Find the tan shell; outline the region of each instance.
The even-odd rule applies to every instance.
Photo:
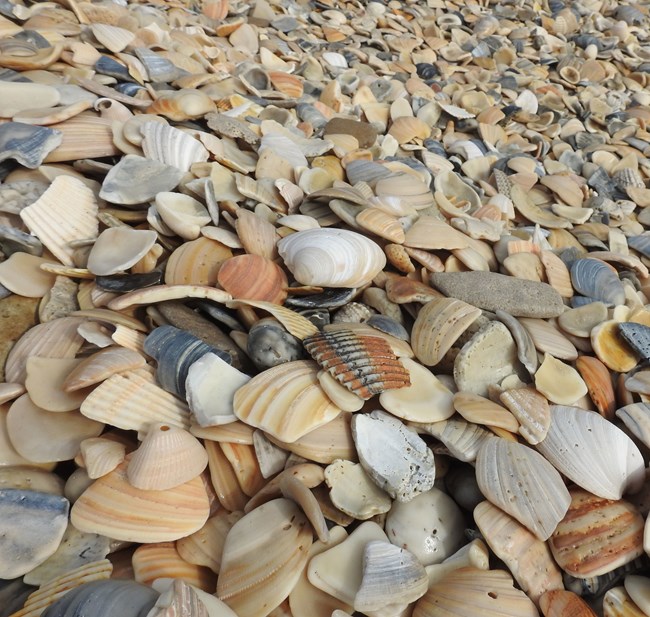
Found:
[[[51,260],[21,252],[16,252],[0,263],[0,284],[15,294],[27,297],[41,298],[47,294],[54,284],[55,279],[53,275],[42,270],[40,266],[52,261]]]
[[[614,320],[609,320],[600,323],[591,330],[591,341],[593,349],[597,357],[611,370],[617,372],[627,372],[634,368],[637,364],[637,357],[628,344],[624,341],[619,333],[618,326],[618,322]]]
[[[205,450],[197,439],[185,430],[158,423],[152,423],[146,435],[139,448],[131,455],[127,468],[127,476],[130,483],[137,488],[145,490],[164,490],[176,487],[187,482],[200,475],[208,464],[208,458]]]
[[[513,414],[500,405],[484,397],[474,394],[466,392],[459,392],[454,395],[453,402],[454,407],[463,418],[469,422],[483,425],[499,427],[511,432],[516,433],[519,428],[519,423]]]
[[[342,411],[334,406],[318,385],[317,373],[318,369],[315,363],[308,361],[295,361],[273,367],[256,376],[236,392],[234,400],[234,412],[239,419],[266,432],[277,439],[290,443],[332,420]]]
[[[623,586],[619,586],[611,589],[607,591],[603,599],[604,617],[646,617],[646,613],[640,610],[631,598]]]
[[[80,450],[86,471],[90,479],[96,479],[108,473],[121,464],[125,457],[125,445],[114,440],[99,437],[86,439],[80,443]]]
[[[481,314],[481,310],[462,301],[451,298],[436,298],[426,303],[419,311],[411,334],[411,344],[418,360],[428,366],[435,366],[444,356],[454,343]]]
[[[175,488],[163,491],[143,491],[132,486],[127,480],[126,469],[128,462],[124,462],[113,471],[92,483],[76,501],[71,511],[71,523],[81,531],[99,534],[124,541],[146,543],[172,541],[195,532],[205,524],[209,514],[209,500],[202,479],[196,478]]]
[[[616,400],[610,372],[604,364],[596,358],[591,356],[584,355],[577,358],[576,363],[576,367],[587,387],[589,395],[597,409],[607,420],[612,420],[616,409]]]
[[[25,383],[26,389],[32,401],[38,406],[47,411],[56,412],[65,412],[77,410],[89,392],[75,392],[69,393],[64,390],[63,384],[68,374],[80,364],[81,360],[75,359],[65,359],[32,357],[27,360],[27,377]]]
[[[532,387],[505,390],[499,397],[500,401],[511,411],[520,424],[518,431],[530,444],[537,444],[545,438],[551,423],[550,408],[547,399]]]
[[[63,383],[63,389],[67,392],[73,392],[96,384],[110,377],[114,374],[141,368],[146,364],[145,358],[137,352],[121,347],[108,347],[82,360],[68,374]]]
[[[588,392],[587,386],[578,372],[572,367],[556,359],[549,354],[545,354],[544,360],[535,374],[535,386],[537,390],[553,403],[570,405],[576,402]]]

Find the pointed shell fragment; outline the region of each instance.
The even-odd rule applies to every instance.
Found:
[[[547,460],[535,451],[523,445],[495,437],[485,442],[478,454],[476,462],[476,475],[479,487],[490,502],[515,518],[541,540],[548,539],[568,509],[571,498],[559,474]]]

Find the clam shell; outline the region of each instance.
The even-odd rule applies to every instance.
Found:
[[[22,165],[31,169],[35,169],[40,166],[50,153],[59,147],[63,140],[63,135],[61,131],[50,128],[35,126],[29,124],[14,122],[5,122],[0,127],[0,162],[12,158]]]
[[[412,617],[463,617],[476,612],[484,617],[538,617],[538,612],[532,601],[521,591],[515,588],[509,574],[502,570],[481,570],[471,567],[456,570],[429,588],[427,592],[416,604]]]
[[[574,294],[570,273],[567,267],[561,259],[553,252],[546,250],[542,250],[539,257],[544,267],[546,278],[549,284],[557,290],[563,298],[571,298]]]
[[[137,352],[121,347],[108,347],[82,360],[68,373],[63,383],[63,389],[67,392],[73,392],[101,382],[115,374],[144,367],[146,363],[145,358]]]
[[[650,595],[649,591],[650,587],[648,577],[630,574],[626,576],[624,583],[625,589],[637,606],[647,613],[650,608]]]
[[[473,516],[479,530],[494,553],[507,565],[515,579],[522,589],[534,602],[538,602],[545,593],[551,590],[563,590],[562,575],[554,561],[548,545],[540,540],[514,519],[486,500],[474,509]]]
[[[423,215],[418,218],[405,234],[404,245],[409,248],[433,250],[445,249],[447,250],[460,249],[464,249],[468,247],[470,242],[467,236],[455,229],[445,222],[431,216]]]
[[[391,415],[381,411],[374,411],[367,415],[354,415],[352,421],[352,433],[361,465],[377,485],[399,502],[410,502],[415,496],[432,488],[435,477],[435,464],[433,453],[416,433],[408,430],[405,425]]]
[[[107,49],[115,53],[123,51],[135,38],[135,34],[129,30],[112,25],[101,23],[95,23],[90,26],[93,34],[98,41]]]
[[[198,477],[174,488],[163,491],[145,491],[132,486],[128,481],[126,473],[129,458],[110,473],[98,479],[85,490],[75,503],[71,511],[71,522],[77,529],[90,533],[96,533],[123,541],[146,543],[172,541],[195,532],[205,524],[209,514],[209,500],[202,480]]]
[[[567,617],[571,615],[575,617],[596,617],[596,614],[582,598],[574,593],[565,590],[557,589],[546,592],[540,599],[540,607],[545,617]]]
[[[243,493],[248,496],[254,496],[264,487],[264,480],[259,467],[253,446],[244,444],[234,444],[223,441],[220,445],[223,454],[231,465],[232,469]]]
[[[74,249],[69,243],[80,240],[94,240],[98,233],[98,223],[97,219],[98,207],[92,190],[76,178],[63,175],[57,177],[38,200],[20,212],[20,216],[31,232],[65,265],[74,266]]]
[[[419,361],[428,366],[435,366],[444,356],[454,343],[478,317],[482,313],[479,309],[459,300],[452,298],[438,298],[429,301],[419,311],[411,333],[411,343],[414,352]]]
[[[419,425],[418,429],[440,440],[448,449],[454,458],[464,462],[474,462],[481,447],[493,434],[475,423],[455,418],[451,418],[447,420],[428,424]]]
[[[546,438],[536,448],[559,470],[579,486],[604,499],[620,499],[624,492],[639,489],[644,480],[644,468],[643,459],[637,447],[625,433],[596,413],[569,406],[553,406],[551,410],[552,422]]]
[[[190,481],[200,475],[207,466],[208,458],[204,449],[196,438],[186,431],[160,423],[152,423],[146,435],[139,448],[131,455],[127,468],[127,477],[130,483],[137,488],[145,490],[163,490],[170,489]]]
[[[583,490],[574,488],[571,492],[571,504],[564,518],[559,524],[549,540],[549,545],[556,562],[565,572],[580,578],[594,577],[611,571],[631,561],[643,554],[643,537],[644,519],[633,505],[623,500],[613,501],[600,498]]]
[[[583,355],[577,358],[576,362],[576,366],[582,378],[587,386],[589,395],[600,414],[608,420],[612,420],[616,407],[616,400],[611,376],[609,371],[603,363],[595,357]]]
[[[184,403],[155,384],[148,372],[141,369],[113,375],[106,380],[89,395],[82,404],[81,413],[87,417],[127,430],[144,431],[151,422],[160,422],[188,430],[190,423],[190,411]]]
[[[486,398],[467,392],[457,392],[453,398],[453,405],[457,412],[468,422],[484,425],[498,427],[514,433],[518,431],[519,427],[519,423],[513,414],[500,405]]]
[[[366,400],[387,390],[406,387],[411,383],[408,371],[399,361],[387,342],[381,338],[366,336],[350,331],[342,330],[334,332],[323,332],[305,338],[303,342],[306,350],[318,363],[325,370],[341,384],[361,398]]]
[[[251,254],[246,254],[233,257],[223,262],[218,273],[218,281],[221,287],[237,298],[264,301],[282,305],[286,297],[288,284],[286,276],[279,266],[267,258]]]
[[[246,503],[246,496],[242,491],[235,473],[230,463],[226,457],[223,451],[220,443],[205,440],[204,444],[208,455],[208,460],[211,482],[220,504],[229,511],[243,510]]]
[[[158,122],[146,122],[139,127],[142,134],[142,149],[145,157],[177,168],[184,172],[188,172],[193,164],[207,161],[209,156],[207,149],[195,138],[183,131]]]
[[[380,247],[371,240],[352,231],[320,228],[297,232],[286,237],[278,242],[278,250],[286,265],[300,284],[329,287],[361,287],[370,282],[386,265],[386,258]]]
[[[241,420],[264,431],[279,440],[291,443],[311,431],[333,420],[340,412],[330,401],[318,385],[316,364],[308,361],[295,361],[276,366],[263,372],[238,389],[234,398],[234,413]]]
[[[551,423],[550,409],[547,399],[532,387],[506,390],[499,396],[500,401],[511,411],[520,424],[518,431],[530,444],[537,444],[545,438]]]
[[[206,93],[199,90],[186,88],[178,91],[169,91],[162,94],[148,107],[147,113],[154,114],[158,114],[175,121],[181,121],[199,118],[210,112],[216,111],[216,105]]]
[[[561,360],[575,360],[578,356],[578,352],[574,345],[567,339],[565,335],[550,323],[541,319],[519,318],[520,322],[528,332],[537,350],[541,353],[547,353]]]
[[[479,451],[476,461],[476,476],[480,490],[494,505],[500,508],[517,520],[541,540],[548,539],[568,509],[570,502],[570,496],[558,472],[540,454],[525,446],[499,438],[491,438],[485,442]],[[509,469],[509,473],[501,473],[505,469]]]
[[[588,392],[587,386],[578,372],[573,367],[558,360],[549,354],[545,354],[544,360],[535,374],[535,388],[550,401],[554,403],[569,405],[576,402]]]
[[[632,434],[647,446],[650,444],[650,404],[643,402],[627,404],[616,410],[615,415],[621,420]]]
[[[61,97],[60,92],[52,86],[43,84],[27,82],[12,82],[8,81],[2,84],[2,102],[0,106],[0,116],[3,118],[11,118],[22,111],[34,108],[34,101],[38,101],[40,106],[44,108],[53,107],[59,104]]]
[[[40,358],[35,357],[27,359],[27,377],[24,385],[33,403],[46,411],[57,412],[77,411],[88,393],[84,392],[77,392],[67,393],[63,388],[64,381],[68,374],[80,364],[81,360],[75,359]]]
[[[277,499],[262,505],[235,523],[226,537],[216,595],[239,614],[254,615],[265,615],[288,597],[307,561],[312,533],[304,516],[293,502],[285,499]]]
[[[571,265],[571,280],[576,291],[586,296],[602,302],[608,306],[616,306],[625,303],[625,295],[623,285],[611,267],[599,260],[593,259],[578,259]]]
[[[149,230],[138,230],[127,227],[113,227],[105,230],[99,235],[88,256],[88,268],[93,274],[105,276],[115,274],[130,268],[142,259],[154,245],[157,239],[156,231]]]
[[[165,284],[170,285],[184,285],[188,284],[214,286],[217,282],[217,274],[222,263],[233,256],[231,250],[223,244],[203,237],[181,244],[169,257],[165,270]]]
[[[121,154],[113,139],[112,122],[109,118],[103,118],[90,111],[87,111],[74,116],[67,120],[51,125],[49,128],[62,134],[62,140],[60,145],[49,153],[45,159],[45,163],[51,163],[76,160],[80,157],[92,159],[113,156]],[[39,127],[41,130],[45,127]]]
[[[114,299],[109,302],[109,308],[117,312],[134,305],[147,304],[189,298],[194,298],[209,299],[219,303],[223,303],[233,299],[225,291],[208,286],[194,285],[158,285],[150,288],[145,288],[128,293]]]
[[[202,227],[211,223],[212,220],[206,208],[198,201],[190,196],[179,193],[162,191],[157,193],[155,199],[156,209],[162,220],[174,233],[187,240],[193,240],[199,237]],[[163,126],[157,124],[154,126]]]

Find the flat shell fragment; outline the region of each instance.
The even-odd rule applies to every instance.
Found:
[[[587,386],[578,372],[571,366],[556,359],[549,354],[545,354],[544,360],[535,374],[535,388],[550,401],[554,403],[569,405],[576,402],[588,392]]]
[[[88,256],[88,268],[93,274],[105,276],[116,274],[132,267],[144,257],[154,245],[157,239],[157,233],[152,230],[139,230],[126,227],[113,227],[105,230],[99,235]]]
[[[550,409],[546,398],[533,388],[518,388],[504,391],[499,397],[501,401],[512,413],[520,423],[519,432],[528,442],[534,445],[544,439],[548,431],[551,421]]]
[[[382,411],[374,411],[368,415],[354,415],[352,422],[353,435],[361,463],[366,471],[378,486],[400,502],[410,501],[417,495],[430,489],[435,479],[435,465],[433,453],[416,433],[410,431],[397,419]]]
[[[476,475],[479,487],[490,502],[515,518],[541,540],[547,540],[568,509],[571,499],[559,473],[539,454],[526,446],[495,437],[487,441],[480,450],[476,462]]]
[[[121,347],[109,347],[85,358],[68,373],[63,384],[63,389],[67,392],[71,392],[94,385],[118,373],[141,368],[146,364],[145,358],[140,354],[132,350]]]
[[[0,162],[11,158],[29,169],[35,169],[41,165],[46,157],[62,143],[63,138],[62,131],[18,122],[7,122],[0,125]]]
[[[625,303],[625,295],[623,286],[618,277],[608,265],[598,259],[577,259],[571,267],[571,278],[574,288],[583,295],[602,302],[609,306],[616,306]]]

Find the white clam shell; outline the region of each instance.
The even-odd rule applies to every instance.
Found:
[[[598,414],[575,407],[558,405],[551,408],[552,421],[546,438],[537,445],[537,449],[562,473],[584,489],[602,498],[617,500],[628,490],[633,492],[641,487],[645,478],[643,457],[634,442],[621,430]]]
[[[386,265],[386,258],[382,250],[375,242],[355,232],[339,229],[320,228],[308,230],[289,235],[278,242],[278,250],[285,263],[298,282],[305,285],[315,285],[329,287],[362,287],[371,281]]]

